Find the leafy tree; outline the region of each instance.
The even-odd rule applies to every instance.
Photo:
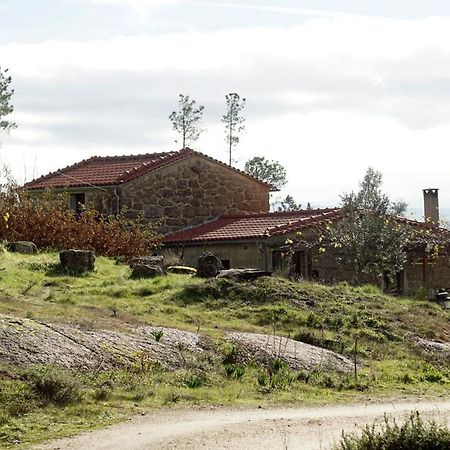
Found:
[[[266,157],[256,156],[245,163],[245,171],[249,173],[257,178],[266,182],[270,184],[279,189],[286,185],[287,181],[287,174],[285,169],[279,162],[275,161],[270,161],[265,158]]]
[[[285,211],[291,211],[300,210],[302,205],[300,203],[296,203],[295,199],[290,195],[287,195],[285,198],[274,203],[274,209],[275,209],[280,212]]]
[[[408,241],[408,230],[395,219],[399,209],[398,204],[391,201],[388,196],[381,191],[382,179],[382,174],[369,167],[360,185],[360,189],[357,193],[344,194],[341,198],[344,217],[329,229],[329,235],[332,245],[337,248],[342,248],[341,260],[344,266],[353,270],[354,280],[356,284],[374,280],[386,276],[392,280],[403,269],[406,259],[406,252],[405,247]]]
[[[181,134],[182,138],[182,147],[185,148],[187,143],[195,142],[199,137],[203,130],[200,128],[200,124],[203,114],[204,106],[197,106],[196,101],[191,99],[188,95],[179,94],[179,109],[171,113],[169,117],[175,131]]]
[[[225,125],[226,137],[226,141],[229,146],[229,165],[232,166],[232,150],[239,142],[239,135],[245,131],[245,118],[240,115],[245,105],[246,99],[242,98],[236,93],[230,93],[225,96],[227,109],[226,114],[222,116],[222,121]]]
[[[7,120],[4,118],[13,112],[13,107],[10,102],[11,98],[14,93],[14,90],[10,88],[11,80],[12,82],[11,76],[8,75],[8,69],[2,70],[0,66],[0,130],[7,131],[17,126],[15,123]]]

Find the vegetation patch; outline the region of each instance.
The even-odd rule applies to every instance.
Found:
[[[368,426],[364,429],[362,435],[344,435],[339,445],[335,447],[335,450],[446,450],[450,448],[450,431],[446,426],[440,425],[434,421],[424,422],[421,418],[418,412],[412,414],[404,424],[400,425],[395,421],[389,421],[386,417],[384,426],[378,427],[374,425],[370,427]]]

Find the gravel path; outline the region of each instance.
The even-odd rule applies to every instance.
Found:
[[[326,450],[339,441],[342,431],[353,432],[361,430],[365,424],[383,421],[384,413],[399,420],[406,418],[411,411],[420,411],[423,417],[432,418],[441,423],[450,424],[450,401],[433,402],[429,401],[422,402],[402,403],[396,401],[391,403],[345,405],[335,406],[275,409],[207,409],[196,411],[185,410],[177,411],[157,411],[105,429],[82,434],[73,438],[62,439],[37,447],[42,450],[71,449],[109,450],[178,449],[188,450],[199,449],[209,449],[220,450],[224,449],[305,450]]]

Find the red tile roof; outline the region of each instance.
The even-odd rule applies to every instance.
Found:
[[[237,240],[254,239],[261,238],[268,236],[280,235],[300,230],[341,217],[340,209],[326,209],[303,210],[284,212],[278,212],[259,214],[233,215],[226,215],[209,222],[165,236],[163,242],[167,244],[172,243],[178,243]]]
[[[201,153],[186,148],[179,151],[139,155],[119,156],[111,156],[101,157],[95,156],[88,159],[41,177],[24,185],[25,189],[35,190],[53,188],[112,186],[123,184],[152,171],[162,167],[176,162],[194,155],[199,155],[255,180],[265,185],[273,190],[272,186],[258,179],[253,177],[247,173],[231,167],[219,161]]]

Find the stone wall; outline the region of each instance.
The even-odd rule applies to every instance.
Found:
[[[116,213],[116,203],[114,194],[114,190],[110,189],[102,190],[94,190],[78,191],[85,193],[86,206],[91,207],[91,206],[102,214],[107,215],[112,215]]]
[[[142,212],[147,219],[165,219],[161,232],[168,233],[193,225],[197,225],[220,215],[253,212],[267,212],[269,208],[269,189],[262,184],[242,174],[228,169],[222,165],[196,155],[150,173],[122,186],[121,191],[121,205],[126,209],[127,217],[134,218]]]
[[[450,288],[450,260],[448,256],[443,255],[434,260],[430,258],[427,262],[427,266],[425,271],[426,275],[425,284],[431,289]],[[423,277],[424,273],[423,266],[423,260],[421,254],[410,254],[405,269],[406,276],[405,289],[407,293],[413,295],[418,293],[423,290],[424,286]]]
[[[264,266],[262,253],[258,248],[258,242],[251,242],[247,243],[243,242],[218,244],[213,243],[201,245],[179,246],[172,245],[163,247],[160,253],[170,252],[176,254],[180,259],[183,264],[192,267],[197,267],[198,259],[204,252],[211,252],[224,262],[229,262],[231,268],[254,268],[262,270]]]

